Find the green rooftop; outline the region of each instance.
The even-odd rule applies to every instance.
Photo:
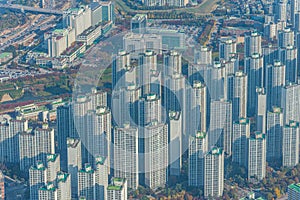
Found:
[[[58,154],[48,154],[47,157],[47,161],[50,162],[54,162],[58,156]]]
[[[58,177],[58,182],[66,182],[67,179],[69,175],[68,173],[60,172],[59,171],[57,175]]]
[[[0,53],[0,59],[3,59],[7,57],[12,56],[12,53],[8,52],[2,52],[4,53]]]
[[[221,148],[214,147],[213,149],[212,147],[212,151],[211,149],[210,154],[215,155],[221,155],[223,151]]]
[[[287,187],[291,190],[297,191],[295,192],[300,193],[300,183],[296,183],[298,184],[292,184]]]
[[[56,34],[61,34],[65,32],[65,29],[56,29],[52,32]]]
[[[200,131],[198,131],[195,136],[197,139],[204,139],[206,136],[206,132]]]
[[[106,158],[102,156],[98,156],[97,158],[96,156],[96,164],[98,164],[103,165],[105,162]]]
[[[107,187],[107,190],[122,190],[122,186],[111,185]]]

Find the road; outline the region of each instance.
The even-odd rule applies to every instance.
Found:
[[[46,9],[42,8],[38,8],[27,6],[20,5],[14,4],[0,4],[0,8],[2,8],[14,10],[19,10],[23,11],[22,10],[30,12],[38,13],[43,14],[59,15],[63,15],[63,12],[58,10]]]
[[[116,0],[115,2],[117,6],[126,12],[130,12],[147,13],[158,12],[156,13],[163,12],[171,12],[175,11],[182,12],[193,13],[193,14],[201,16],[202,15],[209,15],[215,8],[218,1],[219,3],[219,0],[204,0],[199,4],[193,7],[189,7],[175,8],[167,10],[166,9],[158,10],[136,10],[132,9],[126,5],[123,1],[124,0]]]

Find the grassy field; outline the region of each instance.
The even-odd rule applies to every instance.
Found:
[[[196,15],[207,15],[211,13],[215,7],[216,4],[222,0],[204,0],[201,4],[194,7],[186,8],[179,8],[168,10],[134,10],[128,7],[123,1],[124,0],[115,0],[117,7],[121,9],[120,10],[127,12],[125,13],[132,12],[140,13],[159,12],[170,12],[175,10],[178,12],[185,12],[192,13]]]

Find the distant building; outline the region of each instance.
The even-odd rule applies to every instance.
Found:
[[[147,24],[147,15],[145,14],[136,14],[131,20],[131,30],[132,32],[141,34],[146,32]]]
[[[48,56],[51,57],[59,57],[65,50],[71,46],[73,42],[75,42],[76,37],[75,33],[75,29],[69,28],[65,29],[55,29],[54,31],[46,33],[44,36],[48,46]]]
[[[289,46],[293,46],[295,45],[294,34],[293,30],[289,28],[285,28],[285,29],[279,31],[278,34],[278,47],[281,48],[287,48]]]
[[[111,183],[107,188],[107,199],[105,200],[127,200],[127,180],[122,178],[112,178]]]
[[[114,3],[111,1],[100,1],[100,5],[102,6],[102,21],[107,21],[105,22],[110,21],[114,22],[114,17],[115,19],[114,12]]]
[[[165,50],[180,49],[184,49],[186,48],[186,44],[185,33],[179,30],[160,29],[154,28],[147,28],[147,33],[150,34],[155,34],[159,35],[162,39],[162,48]]]
[[[89,6],[91,10],[91,26],[94,26],[100,23],[101,21],[102,23],[102,7],[99,2],[92,2]]]
[[[212,61],[212,49],[208,47],[204,46],[201,46],[199,50],[195,50],[195,63],[200,64],[208,65],[212,65],[213,64]]]
[[[249,34],[248,33],[245,37],[245,57],[248,57],[254,54],[255,53],[262,54],[261,41],[261,36],[258,32],[254,31]]]
[[[91,19],[91,11],[90,7],[86,6],[82,6],[78,8],[71,8],[67,10],[64,11],[63,18],[63,24],[65,28],[68,28],[69,27],[75,30],[75,37],[79,35],[85,30],[89,28],[92,24]]]
[[[150,50],[155,51],[155,53],[161,54],[162,50],[162,37],[161,35],[153,34],[143,34],[127,33],[123,38],[123,42],[124,50],[129,53],[130,53],[130,56],[134,58],[138,58],[138,56],[140,53],[144,53],[147,51],[145,50]]]
[[[83,169],[80,169],[79,173],[78,171],[78,196],[81,196],[91,200],[96,200],[95,191],[96,187],[95,176],[95,172],[94,170],[90,164],[86,163]]]
[[[220,59],[225,59],[223,60],[228,61],[230,58],[232,54],[236,54],[237,53],[236,50],[236,39],[234,38],[221,38],[220,41],[219,45],[219,49]]]
[[[195,80],[191,88],[187,89],[186,93],[186,97],[189,97],[186,101],[187,106],[186,107],[187,110],[182,112],[186,112],[187,117],[188,115],[188,120],[183,120],[183,123],[186,123],[186,130],[188,135],[190,135],[200,130],[201,131],[206,132],[208,128],[207,125],[208,125],[207,121],[209,120],[207,119],[208,113],[208,100],[207,98],[208,94],[208,90],[207,86],[203,83]]]
[[[186,6],[189,2],[190,1],[184,0],[164,0],[166,1],[158,0],[145,0],[144,2],[143,0],[144,5],[149,7],[158,6],[163,6],[178,7],[182,7]]]
[[[285,66],[286,70],[285,76],[285,80],[286,82],[290,82],[297,83],[298,76],[297,74],[298,70],[297,65],[298,64],[297,59],[297,49],[296,47],[292,45],[288,45],[288,46],[278,49],[279,59]]]

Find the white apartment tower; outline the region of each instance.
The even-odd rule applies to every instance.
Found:
[[[205,155],[204,164],[204,196],[207,197],[211,196],[212,197],[219,197],[223,195],[224,183],[224,153],[222,149],[214,147]]]
[[[127,180],[128,188],[137,189],[139,182],[139,156],[138,152],[139,142],[139,133],[138,128],[134,127],[129,124],[124,124],[123,127],[115,127],[114,130],[114,176],[124,178]]]
[[[281,160],[282,153],[282,129],[284,124],[283,111],[281,108],[277,107],[273,107],[272,110],[267,113],[267,122],[266,143],[266,158],[269,163],[272,164],[272,162],[277,161],[277,162]]]
[[[189,186],[193,186],[202,187],[204,186],[204,157],[207,152],[208,148],[207,134],[204,132],[200,132],[199,130],[194,136],[190,136],[189,141],[189,165],[188,163],[189,169],[189,174],[188,178]]]
[[[299,162],[299,124],[298,122],[290,121],[289,124],[288,124],[283,127],[282,142],[282,165],[285,167],[292,167],[296,166]]]
[[[247,166],[247,156],[248,150],[247,141],[250,136],[250,120],[246,118],[240,118],[239,121],[234,122],[233,127],[232,147],[232,162],[233,162],[245,167]]]
[[[144,127],[144,158],[145,180],[145,185],[153,189],[160,187],[164,187],[167,182],[167,171],[169,162],[168,159],[168,128],[167,124],[164,124],[155,122],[151,122],[150,124]]]
[[[248,167],[247,165],[248,173],[248,179],[254,178],[258,180],[262,180],[265,177],[266,173],[266,143],[265,134],[264,134],[260,132],[255,132],[255,134],[251,136],[248,140]]]
[[[29,177],[30,195],[30,199],[33,200],[39,200],[38,189],[42,186],[47,182],[47,170],[43,163],[40,161],[36,162],[33,166],[30,167],[29,172]]]
[[[104,200],[127,200],[127,180],[123,178],[114,177],[113,179],[112,177],[111,183],[107,188],[107,199]]]
[[[256,31],[254,31],[249,34],[245,36],[245,57],[248,57],[254,54],[254,53],[258,53],[258,54],[262,55],[261,39],[261,35]]]
[[[68,173],[70,174],[71,178],[71,189],[72,193],[71,194],[72,198],[77,198],[78,196],[78,171],[83,168],[82,167],[81,142],[79,139],[70,138],[67,138],[67,153],[68,161],[67,159],[68,169]]]

